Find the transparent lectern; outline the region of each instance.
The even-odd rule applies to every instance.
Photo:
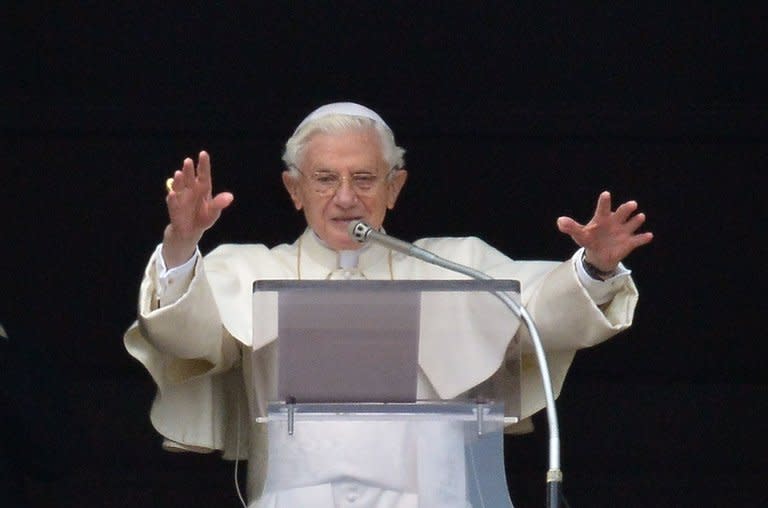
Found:
[[[275,281],[254,282],[254,344],[252,369],[255,383],[269,383],[269,401],[252,414],[255,424],[267,427],[268,451],[264,496],[279,500],[272,506],[345,506],[445,508],[512,508],[505,478],[502,437],[504,425],[517,422],[519,415],[519,344],[510,339],[518,326],[517,319],[494,294],[502,291],[518,299],[519,282],[506,280],[348,281]],[[499,399],[499,386],[490,378],[452,400],[441,400],[421,357],[430,354],[429,365],[449,373],[462,368],[472,354],[489,344],[506,344],[503,404]],[[257,371],[265,359],[260,347],[268,336],[277,337],[276,350],[270,353],[277,367],[269,379]]]

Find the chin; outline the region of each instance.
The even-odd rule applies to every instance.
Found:
[[[335,250],[355,250],[361,248],[362,244],[351,238],[348,232],[348,223],[344,223],[342,228],[335,224],[334,227],[328,228],[325,229],[326,233],[324,240],[329,247]]]

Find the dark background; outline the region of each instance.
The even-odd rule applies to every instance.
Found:
[[[2,482],[31,506],[187,507],[238,506],[232,485],[232,465],[215,457],[164,453],[146,415],[155,389],[148,375],[123,351],[121,334],[134,318],[139,276],[165,225],[164,181],[184,158],[206,148],[212,155],[216,189],[234,191],[237,200],[203,241],[204,252],[221,242],[287,243],[299,233],[303,220],[292,209],[279,181],[281,146],[300,119],[319,104],[349,99],[373,106],[389,123],[406,150],[410,180],[386,228],[409,241],[424,236],[476,234],[517,259],[565,259],[575,248],[554,226],[559,214],[588,220],[600,190],[611,189],[616,200],[638,199],[656,239],[627,260],[642,294],[633,329],[577,357],[559,402],[566,492],[572,506],[765,506],[768,457],[765,435],[768,383],[765,366],[766,336],[757,319],[765,309],[763,276],[767,131],[765,7],[652,3],[641,6],[470,6],[397,3],[363,6],[358,1],[221,7],[202,4],[168,7],[147,3],[62,7],[28,4],[4,8],[1,125],[2,280],[0,318],[13,339],[3,345]],[[543,506],[547,424],[540,414],[535,435],[507,439],[509,484],[518,507]]]

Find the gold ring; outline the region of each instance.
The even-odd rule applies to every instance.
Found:
[[[171,192],[173,189],[173,185],[174,179],[173,177],[166,179],[165,185],[168,192]]]

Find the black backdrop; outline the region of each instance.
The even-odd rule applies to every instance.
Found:
[[[404,239],[441,235],[479,235],[516,259],[564,259],[574,248],[553,225],[560,214],[588,219],[599,190],[610,189],[617,200],[638,199],[657,239],[628,259],[642,295],[632,330],[577,357],[560,401],[566,491],[573,506],[762,506],[768,501],[762,484],[768,469],[764,430],[766,407],[765,335],[757,320],[764,306],[762,233],[768,110],[766,101],[764,9],[709,5],[579,6],[557,5],[526,7],[391,4],[365,7],[355,2],[320,2],[301,5],[158,6],[148,2],[82,7],[9,6],[3,18],[2,137],[2,320],[13,339],[3,418],[4,468],[20,476],[31,506],[103,506],[238,506],[231,485],[231,465],[213,457],[163,453],[146,416],[154,390],[148,375],[122,350],[121,333],[133,319],[139,275],[165,224],[163,181],[183,158],[206,148],[212,155],[215,187],[235,192],[236,201],[202,243],[204,252],[220,242],[291,242],[302,226],[279,183],[281,144],[303,116],[321,103],[350,99],[370,105],[384,116],[408,151],[409,182],[386,227]],[[537,433],[506,441],[512,499],[520,506],[542,506],[546,465],[546,422],[539,416]]]

